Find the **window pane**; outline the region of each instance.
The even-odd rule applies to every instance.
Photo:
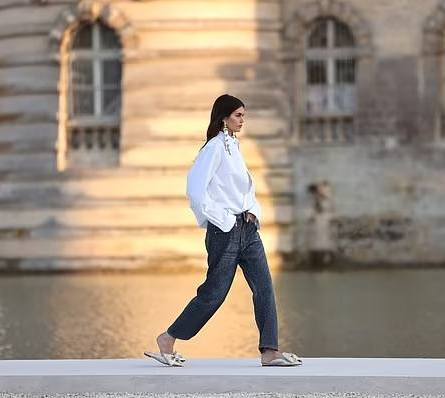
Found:
[[[306,115],[320,115],[324,114],[329,113],[329,92],[330,87],[326,85],[320,85],[316,86],[310,86],[307,91],[306,96]]]
[[[93,25],[90,24],[81,26],[75,35],[72,46],[72,48],[77,49],[88,49],[92,48],[92,26]]]
[[[94,114],[94,97],[92,89],[87,89],[73,88],[73,92],[72,99],[73,102],[72,107],[72,111],[74,115],[89,114]]]
[[[308,60],[306,66],[307,64],[307,80],[308,84],[326,84],[327,80],[326,66],[326,62],[322,60]]]
[[[121,77],[121,60],[104,60],[102,64],[103,70],[103,81],[104,85],[111,85],[120,87]]]
[[[102,24],[100,24],[100,36],[101,48],[105,48],[109,49],[114,48],[119,48],[121,47],[120,40],[118,36],[113,29],[110,28]]]
[[[312,48],[326,48],[328,43],[327,32],[327,19],[317,20],[315,27],[312,30],[309,37],[309,47]]]
[[[335,40],[334,42],[336,47],[353,47],[354,45],[354,39],[351,31],[347,25],[337,21],[335,23]]]
[[[103,89],[103,115],[117,115],[120,113],[121,101],[120,89]]]
[[[333,97],[334,102],[333,105],[333,111],[345,114],[345,113],[352,114],[356,111],[356,90],[355,85],[347,85],[340,85],[334,86]]]
[[[339,83],[351,83],[349,84],[355,83],[355,59],[339,59],[335,61],[336,77],[336,82]]]
[[[79,85],[93,85],[93,66],[91,60],[83,60],[77,59],[79,60],[72,60],[71,65],[71,80],[72,84]]]

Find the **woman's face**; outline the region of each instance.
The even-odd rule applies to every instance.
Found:
[[[233,132],[239,132],[244,122],[245,110],[246,109],[242,106],[237,109],[231,113],[229,117],[225,118],[227,125],[228,129]]]

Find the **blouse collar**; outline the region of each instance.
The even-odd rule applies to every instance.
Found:
[[[219,131],[218,136],[220,136],[224,143],[225,150],[231,155],[232,153],[230,147],[234,146],[239,148],[239,141],[236,137],[232,136],[230,136],[230,134],[225,135],[224,131]]]
[[[235,136],[231,136],[229,133],[228,135],[228,139],[236,143],[237,142],[239,142],[239,139]],[[221,129],[218,134],[222,136],[224,136],[224,133]]]

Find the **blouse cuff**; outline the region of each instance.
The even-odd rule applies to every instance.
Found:
[[[215,225],[223,231],[228,233],[232,229],[236,221],[236,216],[230,213],[229,210],[218,205],[216,202],[212,201],[213,202],[203,205],[203,213],[211,223]]]

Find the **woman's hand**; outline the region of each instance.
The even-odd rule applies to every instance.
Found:
[[[255,222],[256,220],[256,216],[253,214],[249,212],[247,214],[247,221],[250,222]]]

